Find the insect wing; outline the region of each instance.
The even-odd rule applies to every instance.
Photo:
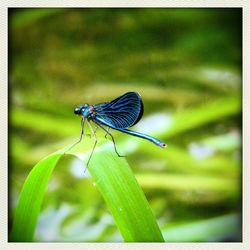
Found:
[[[143,113],[143,104],[141,98],[139,94],[135,92],[128,92],[121,96],[110,102],[94,105],[94,109],[96,113],[96,120],[108,126],[116,128],[128,128],[132,126],[138,122],[141,118]]]

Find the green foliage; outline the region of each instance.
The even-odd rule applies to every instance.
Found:
[[[113,151],[112,145],[108,147],[106,145],[96,149],[97,152],[91,161],[88,169],[93,178],[94,186],[95,184],[105,200],[108,207],[113,215],[119,229],[125,241],[140,242],[152,241],[153,242],[164,241],[159,228],[149,205],[130,168],[125,159],[119,158]],[[26,180],[22,189],[16,211],[11,237],[11,241],[32,241],[41,205],[49,179],[60,158],[65,155],[66,150],[61,150],[48,156],[40,161],[32,170]],[[77,151],[72,154],[81,159],[82,152]],[[83,146],[90,145],[92,141],[88,140]],[[70,154],[69,150],[66,154]]]
[[[168,147],[164,150],[144,140],[112,131],[119,153],[124,154],[151,207],[148,212],[138,204],[134,206],[136,214],[120,213],[117,209],[120,205],[120,199],[109,190],[114,190],[123,194],[134,190],[125,190],[125,183],[134,188],[139,187],[130,178],[114,188],[117,171],[123,176],[131,175],[126,162],[112,154],[113,149],[100,144],[93,157],[89,172],[83,173],[82,165],[69,157],[62,157],[54,170],[44,191],[43,203],[37,199],[34,204],[41,206],[40,212],[34,209],[30,219],[34,221],[34,214],[39,215],[34,234],[34,241],[109,242],[128,240],[133,241],[128,232],[129,226],[123,222],[145,225],[146,221],[136,221],[141,211],[150,217],[152,208],[165,241],[241,241],[240,219],[241,197],[241,101],[242,9],[178,9],[20,9],[10,10],[10,65],[9,69],[10,89],[9,131],[10,147],[10,204],[9,223],[11,232],[15,211],[28,215],[25,206],[16,208],[19,194],[31,168],[47,155],[76,141],[80,132],[80,118],[73,115],[73,108],[84,103],[94,104],[111,100],[127,91],[137,91],[141,94],[144,105],[143,119],[132,129],[155,136],[167,143]],[[91,142],[85,136],[78,148],[77,158],[89,150]],[[136,196],[130,196],[121,211],[127,211]],[[14,227],[24,231],[23,223],[15,220]],[[46,175],[41,178],[41,184],[46,182],[49,169],[45,168]],[[104,135],[99,129],[97,135],[99,141]],[[120,214],[124,216],[123,220],[117,219]],[[112,198],[119,206],[115,206]],[[34,186],[40,184],[40,179]],[[151,220],[152,226],[156,220]],[[34,231],[34,225],[29,230]]]
[[[33,10],[35,9],[27,9],[20,12],[18,10],[17,12],[13,17],[11,20],[11,26],[12,28],[16,28],[31,24],[42,18],[45,18],[51,15],[53,15],[62,12],[63,9],[57,9],[49,8],[45,9],[41,8],[40,9],[36,9],[36,11]]]

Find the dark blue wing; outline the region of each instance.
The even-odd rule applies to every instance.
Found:
[[[132,126],[138,122],[141,118],[143,113],[143,104],[141,98],[139,94],[135,92],[128,92],[121,96],[110,102],[94,105],[94,109],[96,113],[95,118],[98,122],[114,128],[128,128]]]

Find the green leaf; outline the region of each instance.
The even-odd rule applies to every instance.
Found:
[[[115,160],[116,157],[113,151],[106,152],[105,156],[100,150],[95,156],[89,169],[90,172],[97,186],[105,199],[123,237],[127,241],[136,241],[140,242],[145,241],[163,241],[160,231],[154,218],[154,216],[142,191],[137,182],[128,164],[124,158],[119,158]]]
[[[63,153],[59,151],[44,158],[44,159],[37,163],[28,176],[24,184],[21,192],[16,210],[13,224],[13,228],[11,236],[11,241],[32,241],[33,236],[43,198],[45,193],[46,187],[48,183],[49,178],[53,170]]]
[[[145,196],[137,182],[125,158],[120,158],[115,154],[112,143],[103,139],[98,142],[98,146],[95,151],[88,168],[94,183],[102,195],[108,206],[125,241],[141,242],[144,241],[159,242],[164,241],[161,233],[154,216]],[[16,210],[11,238],[11,241],[32,241],[34,232],[42,202],[49,179],[60,158],[64,155],[65,149],[56,152],[41,160],[32,170],[26,180],[22,189]],[[70,151],[65,154],[72,154],[78,158],[88,160],[90,146],[94,142],[90,139],[85,138],[84,142],[79,146],[75,147],[74,151]]]

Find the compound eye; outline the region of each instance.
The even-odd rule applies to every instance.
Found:
[[[81,110],[79,107],[78,107],[74,109],[74,114],[79,115]]]

